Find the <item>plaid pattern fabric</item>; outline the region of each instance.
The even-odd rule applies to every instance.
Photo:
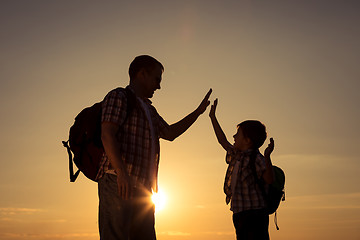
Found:
[[[151,136],[149,123],[141,106],[140,99],[136,99],[136,103],[129,116],[126,116],[127,100],[125,92],[122,88],[118,88],[109,92],[103,101],[102,122],[109,122],[121,125],[120,130],[118,135],[120,144],[119,147],[121,150],[128,174],[132,177],[136,184],[140,183],[147,187],[151,187],[155,190],[157,190],[157,175],[159,160],[159,154],[160,148],[159,143],[159,139],[169,126],[164,119],[160,116],[152,105],[150,100],[145,100],[145,103],[149,108],[156,139],[152,140]],[[104,154],[97,177],[99,179],[103,176],[105,172],[112,169],[108,157]],[[151,144],[155,142],[155,156],[151,157]],[[155,164],[155,174],[150,173],[150,169],[151,164]]]
[[[232,149],[226,153],[226,161],[229,165],[226,173],[224,185],[224,191],[226,195],[226,201],[227,205],[231,200],[231,210],[235,213],[247,210],[256,209],[260,209],[265,207],[265,202],[263,198],[262,193],[257,183],[256,184],[250,164],[250,157],[252,150],[243,152],[237,151],[234,149]],[[257,149],[255,161],[255,166],[257,175],[260,180],[264,172],[266,167],[265,163],[265,159]],[[237,172],[233,172],[237,163],[238,165]],[[235,187],[231,185],[235,183]]]

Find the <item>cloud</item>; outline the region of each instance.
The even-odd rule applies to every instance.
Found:
[[[161,235],[176,236],[189,236],[192,234],[187,232],[173,231],[166,231],[164,232],[160,232],[156,234]]]
[[[234,231],[230,231],[228,232],[205,232],[202,234],[213,235],[224,236],[228,235],[232,236],[234,235]]]
[[[353,193],[346,193],[330,194],[312,195],[308,195],[291,197],[287,197],[285,203],[287,206],[287,208],[293,208],[300,209],[298,208],[315,209],[351,209],[355,210],[360,209],[360,192]]]
[[[40,234],[20,233],[0,233],[0,239],[5,239],[3,238],[10,239],[58,239],[68,239],[81,238],[98,237],[98,233],[79,233],[59,234]]]
[[[40,209],[24,208],[0,208],[0,215],[5,216],[14,215],[25,214],[27,215],[36,213],[41,212],[43,212],[44,211]]]
[[[43,209],[25,208],[0,208],[0,222],[12,222],[23,223],[30,222],[35,223],[33,222],[42,223],[40,222],[49,223],[63,223],[68,221],[64,219],[51,219],[41,220],[37,219],[38,215],[47,211]]]
[[[300,199],[304,201],[312,201],[321,200],[325,198],[328,199],[340,199],[356,200],[360,199],[360,192],[354,192],[352,193],[339,193],[327,194],[309,195],[296,196],[292,197],[288,197],[288,199],[292,199],[292,200],[296,199]]]

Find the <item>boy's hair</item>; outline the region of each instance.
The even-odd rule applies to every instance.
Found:
[[[243,133],[243,135],[251,140],[254,148],[258,148],[257,149],[261,147],[265,141],[267,136],[266,129],[265,125],[260,122],[261,121],[253,120],[247,120],[242,122],[237,126],[240,127]]]
[[[129,67],[129,72],[130,80],[134,79],[134,78],[139,71],[144,68],[145,69],[148,71],[150,71],[154,69],[157,65],[161,67],[162,71],[164,71],[164,67],[163,66],[159,61],[152,57],[148,55],[142,55],[135,57],[135,58],[131,63]]]

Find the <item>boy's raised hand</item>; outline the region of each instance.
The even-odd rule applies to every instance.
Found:
[[[270,142],[264,152],[264,157],[266,157],[270,158],[270,156],[274,149],[274,142],[273,138],[270,138]]]
[[[209,114],[210,117],[215,117],[216,109],[218,101],[217,97],[214,101],[214,102],[211,106],[211,108]]]

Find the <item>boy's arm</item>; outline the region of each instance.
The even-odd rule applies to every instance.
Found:
[[[168,130],[165,132],[163,137],[164,139],[172,141],[179,136],[185,132],[197,119],[206,109],[209,104],[210,104],[209,99],[212,89],[210,89],[198,107],[191,113],[179,121],[175,123],[170,125]]]
[[[264,152],[265,161],[266,167],[265,171],[263,175],[263,178],[266,183],[269,184],[273,183],[274,179],[274,174],[272,166],[272,164],[270,156],[274,149],[274,142],[273,138],[270,138],[270,142]]]
[[[212,125],[218,141],[223,148],[227,151],[231,148],[232,145],[229,143],[218,121],[217,120],[215,113],[216,113],[216,110],[218,99],[215,99],[214,103],[211,107],[209,115],[212,123]]]

